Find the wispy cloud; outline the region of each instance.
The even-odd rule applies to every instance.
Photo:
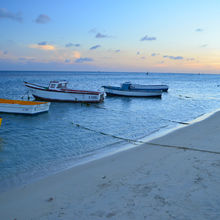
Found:
[[[49,22],[51,21],[49,20],[51,20],[49,16],[44,14],[40,14],[36,19],[35,22],[39,24],[45,24]]]
[[[55,50],[56,49],[55,46],[49,44],[45,41],[41,42],[37,43],[39,44],[33,44],[28,46],[31,48],[45,50],[50,50],[48,51],[52,50]]]
[[[43,45],[47,45],[47,42],[45,41],[41,42],[40,42],[37,44],[42,46]]]
[[[81,56],[80,52],[78,51],[74,51],[73,54],[74,58],[75,58],[79,59]]]
[[[161,54],[159,53],[152,53],[151,56],[159,56]]]
[[[90,50],[94,50],[101,47],[101,45],[94,45],[96,46],[92,46],[90,49]]]
[[[207,45],[209,44],[204,44],[200,46],[203,48],[209,46]]]
[[[30,61],[34,61],[36,59],[34,57],[30,57],[26,56],[27,57],[19,57],[18,60],[24,62]]]
[[[91,33],[97,33],[97,29],[95,28],[90,29],[88,32]]]
[[[188,58],[185,60],[190,61],[194,61],[196,59],[194,58]]]
[[[80,58],[75,60],[75,63],[82,63],[87,62],[91,62],[94,60],[92,58],[84,57],[85,58]]]
[[[162,57],[167,58],[174,60],[181,60],[185,58],[181,56],[170,56],[166,55]]]
[[[4,8],[0,8],[0,19],[10,19],[15,21],[22,22],[23,18],[22,19],[22,14],[20,13],[14,13],[10,12],[6,9]]]
[[[1,51],[0,49],[0,55],[4,55],[4,56],[8,54],[8,51]]]
[[[69,59],[65,59],[65,63],[70,63],[72,61]]]
[[[156,37],[149,37],[146,35],[139,40],[141,41],[152,41],[156,40]]]
[[[95,37],[98,38],[109,38],[110,36],[104,34],[98,33],[97,33]]]
[[[72,46],[76,47],[80,47],[80,44],[67,43],[65,46],[68,47],[74,47]]]
[[[196,32],[203,32],[204,30],[200,28],[195,29]]]

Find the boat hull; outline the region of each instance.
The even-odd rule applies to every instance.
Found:
[[[114,96],[119,96],[136,97],[161,97],[162,93],[162,90],[154,90],[156,91],[150,90],[146,91],[140,90],[128,90],[128,91],[117,89],[113,89],[105,87],[104,86],[104,90],[107,95]]]
[[[94,103],[98,103],[103,101],[104,99],[104,94],[100,92],[94,92],[75,90],[70,90],[66,91],[58,90],[51,90],[40,88],[35,87],[31,85],[25,84],[29,89],[29,90],[36,99],[41,100],[49,101],[64,102],[77,102]]]
[[[1,102],[0,100],[0,112],[8,113],[23,114],[35,114],[39,113],[46,112],[49,110],[50,104],[49,102],[42,103],[34,102],[23,101],[9,100],[3,101],[5,102]],[[26,103],[24,104],[22,104],[22,102]]]

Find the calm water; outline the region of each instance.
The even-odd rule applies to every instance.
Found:
[[[0,130],[0,190],[4,190],[19,185],[72,166],[80,161],[87,159],[104,152],[110,152],[121,147],[128,142],[112,137],[111,135],[136,140],[147,136],[161,129],[174,127],[179,124],[173,121],[179,121],[184,122],[189,121],[201,115],[212,111],[220,107],[220,75],[212,75],[174,74],[151,74],[147,75],[143,73],[105,73],[83,72],[0,72],[0,98],[19,99],[25,94],[27,90],[23,85],[23,81],[27,81],[39,84],[47,85],[50,80],[55,80],[64,79],[69,81],[69,86],[76,89],[96,90],[101,88],[102,85],[120,85],[121,82],[130,81],[134,83],[149,84],[168,84],[170,88],[168,93],[164,93],[161,99],[141,98],[106,97],[104,103],[88,105],[73,103],[51,103],[50,112],[33,116],[17,115],[0,113],[0,117],[4,118]],[[84,127],[79,127],[74,124],[79,124]],[[104,135],[98,132],[103,132],[109,135]],[[85,127],[92,130],[83,129]]]

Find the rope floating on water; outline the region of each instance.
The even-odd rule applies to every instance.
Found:
[[[113,137],[114,138],[126,141],[130,143],[137,144],[147,144],[155,146],[169,148],[173,148],[181,150],[187,150],[200,152],[207,153],[216,154],[220,154],[220,152],[207,150],[195,148],[186,147],[182,146],[169,145],[163,144],[159,144],[151,142],[145,142],[138,140],[134,140],[117,136],[110,134],[109,134],[99,131],[94,130],[73,122],[71,123],[77,126],[86,130],[87,130],[104,135]]]
[[[81,128],[87,130],[97,133],[107,136],[108,136],[118,139],[129,142],[130,143],[135,143],[133,144],[140,143],[144,143],[144,142],[136,140],[125,138],[110,134],[100,131],[99,131],[92,129],[89,128],[79,124],[72,122],[72,124],[76,125],[76,126]]]

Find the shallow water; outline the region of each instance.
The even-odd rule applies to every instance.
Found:
[[[148,98],[106,97],[103,103],[90,105],[75,103],[51,103],[50,112],[31,116],[0,113],[0,117],[4,118],[0,130],[0,190],[4,190],[11,187],[31,181],[35,179],[74,165],[78,162],[96,155],[101,152],[110,152],[123,146],[126,142],[123,138],[135,140],[145,137],[163,128],[172,128],[179,124],[175,122],[186,122],[220,107],[220,75],[178,74],[166,74],[124,73],[68,72],[2,72],[0,74],[0,98],[19,99],[28,91],[24,86],[23,81],[26,81],[38,84],[47,85],[50,80],[58,80],[63,79],[68,80],[70,87],[77,89],[94,90],[100,89],[104,85],[120,85],[121,82],[130,81],[134,83],[149,84],[167,84],[170,88],[168,93],[163,93],[162,99]],[[122,138],[122,139],[115,138],[114,135]]]

